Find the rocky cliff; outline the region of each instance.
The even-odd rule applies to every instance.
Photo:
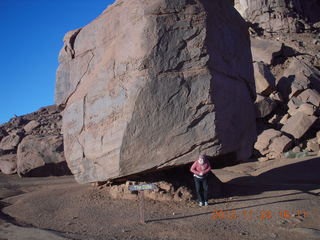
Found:
[[[245,19],[250,27],[253,62],[257,96],[256,102],[257,124],[258,139],[255,145],[254,155],[261,161],[288,156],[293,157],[305,156],[312,152],[318,153],[320,140],[319,108],[320,94],[320,24],[320,19],[320,1],[294,1],[270,0],[266,1],[258,0],[239,0],[235,2],[235,7]]]
[[[60,64],[57,71],[56,94],[56,104],[64,107],[62,124],[66,159],[71,170],[79,182],[88,182],[101,181],[144,171],[186,164],[194,161],[200,152],[213,156],[234,152],[241,161],[250,157],[256,137],[254,103],[256,93],[253,72],[250,44],[247,28],[243,20],[231,5],[226,2],[215,0],[211,1],[163,0],[148,1],[144,0],[118,0],[91,23],[83,28],[67,33],[64,39],[64,46],[59,55]]]
[[[7,123],[0,125],[0,172],[7,174],[12,174],[17,173],[21,176],[38,176],[61,175],[70,174],[64,156],[63,140],[61,132],[61,118],[60,111],[56,106],[52,105],[53,106],[43,107],[37,111],[26,115],[14,117]]]
[[[320,2],[317,0],[310,0],[306,1],[300,0],[234,0],[235,7],[243,17],[245,19],[258,31],[263,31],[264,34],[286,33],[293,32],[298,33],[311,29],[313,24],[320,21]]]

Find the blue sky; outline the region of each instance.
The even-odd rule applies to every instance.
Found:
[[[63,44],[63,37],[66,32],[86,25],[99,15],[108,5],[114,2],[113,0],[0,0],[0,19],[1,33],[0,44],[1,48],[0,67],[0,81],[1,85],[0,100],[0,124],[6,122],[16,114],[18,116],[35,111],[43,106],[54,104],[54,98],[55,76],[58,65],[58,54]]]

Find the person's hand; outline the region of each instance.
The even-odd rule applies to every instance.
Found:
[[[203,174],[201,171],[199,175],[202,176]]]

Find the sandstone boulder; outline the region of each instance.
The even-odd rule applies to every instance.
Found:
[[[299,57],[291,59],[288,68],[284,72],[283,77],[279,80],[277,84],[277,88],[285,98],[290,99],[291,97],[295,97],[305,90],[309,88],[313,88],[319,92],[320,90],[320,71],[313,67],[309,61]]]
[[[306,133],[317,119],[318,118],[314,116],[310,116],[303,112],[297,112],[296,114],[289,118],[286,124],[282,127],[281,131],[285,132],[293,136],[294,138],[299,139]]]
[[[21,137],[17,134],[10,134],[2,139],[0,143],[0,149],[3,150],[15,150],[18,145],[21,139]]]
[[[2,172],[4,174],[12,174],[16,173],[17,168],[16,161],[16,154],[9,154],[1,156],[0,157],[0,172]]]
[[[302,112],[310,116],[314,115],[314,114],[316,110],[315,106],[314,106],[311,104],[305,103],[301,105],[297,110]]]
[[[310,103],[317,107],[319,107],[320,105],[320,94],[316,91],[311,89],[307,89],[297,96],[298,100],[305,103]]]
[[[265,96],[269,96],[275,89],[275,79],[274,77],[266,65],[261,62],[255,62],[253,63],[256,91],[257,93]]]
[[[281,157],[282,153],[283,153],[290,149],[292,145],[292,140],[286,136],[284,135],[282,135],[282,136],[274,138],[272,141],[272,142],[269,147],[269,151],[273,154],[273,158],[277,158]]]
[[[0,172],[1,172],[8,175],[16,173],[17,166],[15,162],[6,161],[4,160],[0,160]]]
[[[294,97],[292,98],[291,98],[287,105],[288,107],[288,112],[290,115],[294,115],[294,113],[296,113],[298,108],[302,105],[303,105],[303,102],[298,99],[299,98]]]
[[[29,135],[22,140],[18,147],[17,156],[17,171],[20,176],[37,176],[60,175],[65,175],[69,173],[68,168],[66,164],[63,152],[63,144],[62,137],[58,136],[52,136],[42,137]]]
[[[234,151],[240,160],[249,158],[256,138],[254,105],[255,89],[252,66],[247,63],[252,62],[248,32],[245,22],[227,1],[214,0],[210,1],[162,0],[119,0],[88,25],[68,34],[64,41],[65,45],[60,53],[56,87],[56,103],[65,108],[63,114],[63,130],[66,160],[77,181],[84,183],[105,180],[149,170],[153,170],[190,163],[202,152],[208,155],[217,155]]]
[[[261,155],[266,156],[258,159],[260,160],[258,161],[265,161],[270,159],[279,158],[282,156],[284,152],[290,149],[292,145],[292,140],[286,136],[281,132],[274,129],[266,129],[268,130],[264,130],[258,137],[258,139],[256,143],[255,144],[255,149],[259,151]]]
[[[274,138],[280,137],[282,134],[281,132],[271,128],[266,130],[265,130],[260,134],[259,134],[256,142],[254,146],[255,149],[259,151],[262,155],[266,155],[264,154],[268,153],[268,148]]]
[[[30,133],[33,129],[37,128],[40,124],[40,123],[34,120],[31,121],[27,124],[24,126],[24,129],[26,133]]]
[[[281,55],[283,44],[279,42],[263,39],[255,38],[251,38],[251,48],[253,61],[258,62],[262,62],[268,65],[272,64],[277,56]]]

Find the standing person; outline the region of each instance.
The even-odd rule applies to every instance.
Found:
[[[211,169],[210,163],[209,162],[205,157],[205,155],[200,155],[198,159],[193,164],[190,169],[191,172],[194,173],[194,179],[197,196],[199,202],[199,206],[207,206],[208,204],[208,184],[207,180],[208,174]]]

